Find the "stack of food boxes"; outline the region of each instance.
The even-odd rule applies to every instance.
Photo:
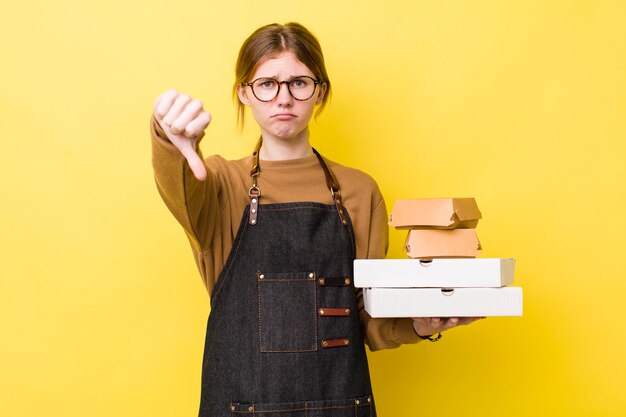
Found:
[[[383,259],[354,260],[354,285],[363,289],[365,309],[373,317],[459,317],[522,316],[522,288],[509,286],[513,281],[515,260],[510,258],[493,258],[475,259],[481,247],[475,229],[481,215],[474,198],[430,199],[397,200],[392,211],[389,224],[397,229],[409,229],[405,249],[410,259]]]

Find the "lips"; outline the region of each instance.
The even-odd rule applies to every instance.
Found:
[[[290,120],[298,116],[292,113],[278,113],[271,116],[272,119],[281,120]]]

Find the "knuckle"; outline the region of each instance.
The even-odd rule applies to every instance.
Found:
[[[195,123],[200,124],[207,124],[210,122],[211,118],[209,113],[202,111],[204,112],[199,113],[194,120]]]
[[[192,138],[198,135],[199,132],[190,125],[189,125],[184,129],[183,134],[187,137]]]
[[[159,97],[162,97],[164,99],[173,99],[178,95],[178,91],[175,89],[171,89],[169,90],[168,90]]]

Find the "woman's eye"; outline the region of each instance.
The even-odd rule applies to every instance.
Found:
[[[302,79],[295,79],[291,81],[291,86],[294,87],[300,88],[306,86],[306,81]]]
[[[255,87],[262,89],[270,89],[275,88],[276,84],[277,83],[273,80],[270,79],[266,80],[260,80],[255,83]]]

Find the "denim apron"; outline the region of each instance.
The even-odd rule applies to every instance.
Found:
[[[255,152],[250,193],[250,205],[246,206],[232,250],[213,291],[204,352],[200,409],[199,417],[241,416],[276,417],[374,417],[375,411],[354,286],[352,281],[355,250],[353,230],[347,211],[342,206],[339,185],[321,156],[315,151],[334,199],[335,205],[305,202],[258,205],[261,194],[255,182],[260,170],[258,160],[259,143]]]

